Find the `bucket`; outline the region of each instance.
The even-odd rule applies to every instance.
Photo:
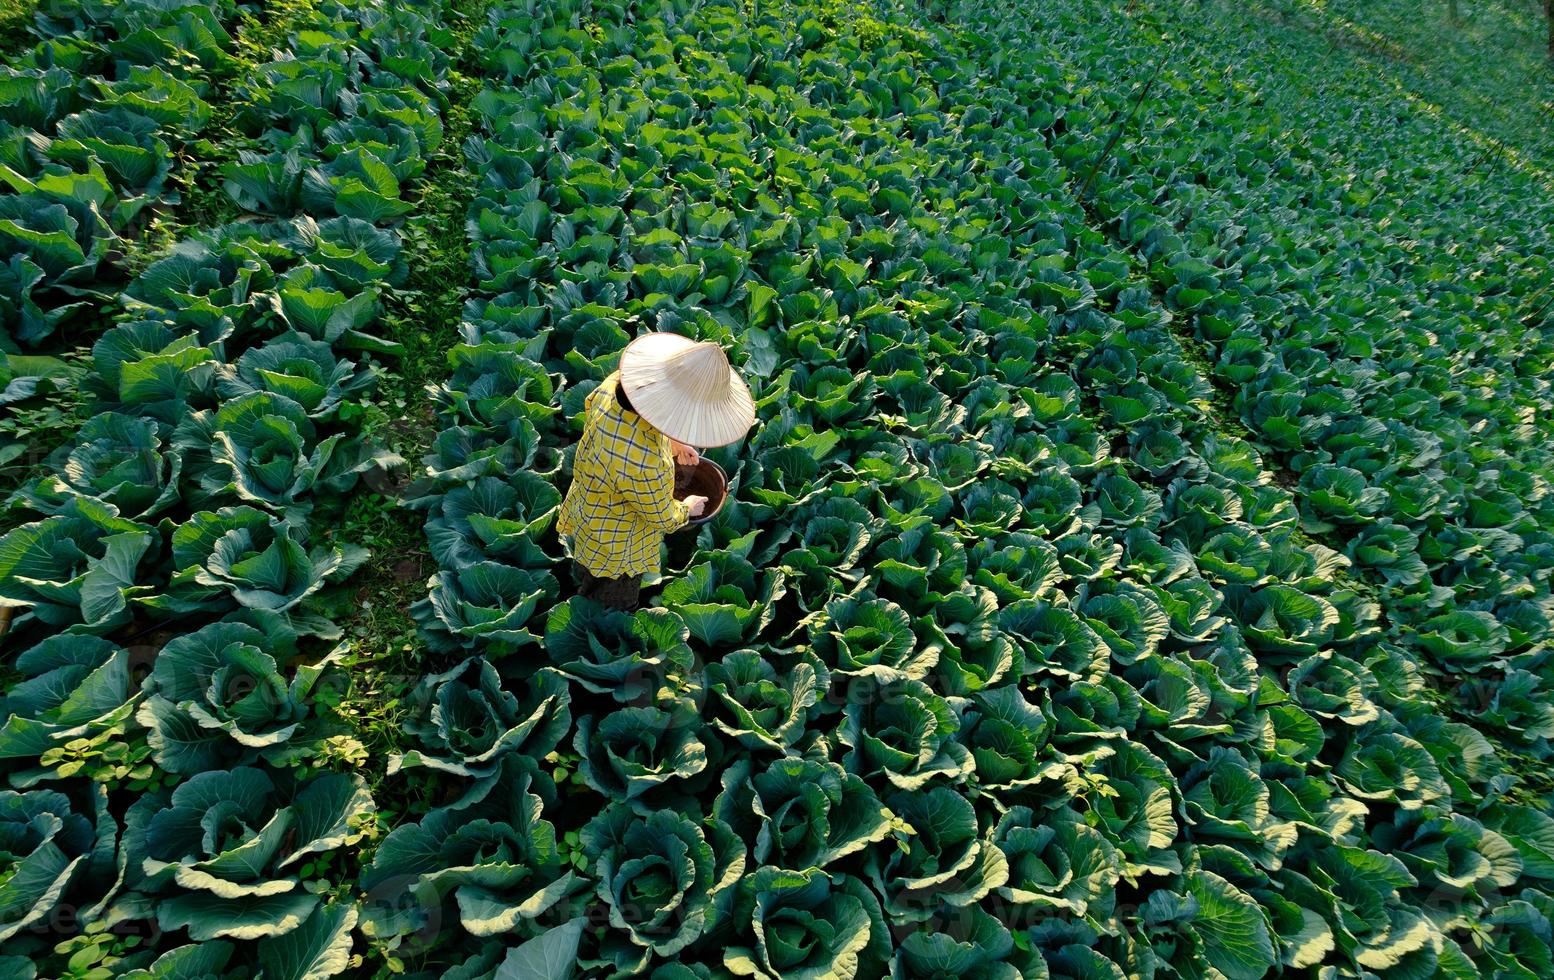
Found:
[[[720,466],[704,456],[695,466],[676,465],[675,497],[678,501],[693,495],[707,497],[707,504],[701,516],[691,518],[686,525],[694,527],[706,524],[715,517],[725,503],[727,496],[727,476]]]

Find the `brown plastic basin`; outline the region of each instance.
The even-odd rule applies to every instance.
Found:
[[[697,495],[706,497],[708,502],[701,516],[690,518],[687,526],[701,526],[714,518],[721,509],[727,499],[727,476],[720,466],[703,456],[695,467],[676,465],[675,499],[682,500],[688,496]]]

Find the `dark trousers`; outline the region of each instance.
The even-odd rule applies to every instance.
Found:
[[[640,574],[615,578],[604,578],[595,576],[580,565],[574,562],[574,569],[578,587],[578,594],[610,608],[630,612],[638,608],[642,576]]]

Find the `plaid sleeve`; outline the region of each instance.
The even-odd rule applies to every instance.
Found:
[[[661,457],[642,461],[643,465],[621,475],[617,488],[623,500],[637,512],[642,523],[657,530],[668,532],[683,526],[689,521],[689,510],[686,504],[673,497],[675,475],[672,465],[662,465]]]

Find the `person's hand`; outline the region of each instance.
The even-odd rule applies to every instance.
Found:
[[[684,498],[683,502],[687,505],[689,516],[693,517],[698,517],[702,515],[708,502],[708,497],[697,495],[691,495]]]
[[[700,460],[699,452],[694,448],[671,438],[671,443],[676,463],[683,466],[696,466]]]

